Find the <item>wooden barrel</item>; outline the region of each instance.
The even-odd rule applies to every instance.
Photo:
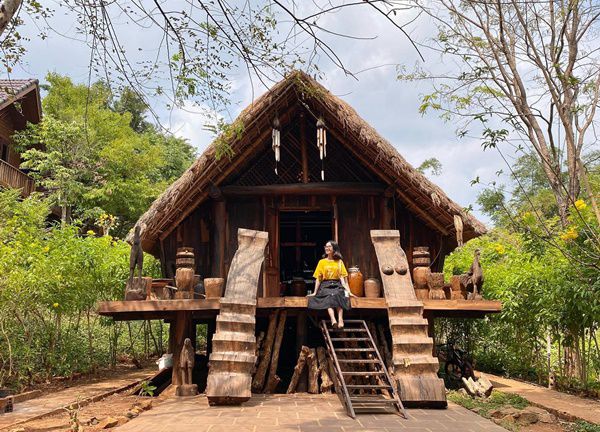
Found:
[[[204,278],[204,287],[206,295],[206,298],[219,298],[223,296],[224,282],[224,278]]]
[[[357,266],[354,266],[348,269],[348,281],[349,287],[351,292],[358,297],[364,297],[364,285],[363,283],[364,279],[362,274]]]
[[[193,248],[186,247],[182,247],[177,249],[176,262],[176,268],[194,268],[195,262]]]
[[[415,267],[430,266],[430,258],[429,247],[420,246],[413,248],[413,266]]]
[[[364,283],[364,289],[365,297],[370,298],[377,298],[381,296],[381,283],[379,279],[373,278],[367,278]]]

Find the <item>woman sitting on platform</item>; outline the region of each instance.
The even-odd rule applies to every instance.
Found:
[[[344,328],[343,315],[343,310],[350,310],[350,305],[349,296],[356,297],[350,291],[347,280],[348,273],[343,263],[339,245],[335,241],[331,240],[324,245],[325,253],[319,262],[313,276],[316,278],[315,285],[315,292],[309,295],[308,304],[308,309],[327,309],[333,327]],[[337,321],[335,316],[334,309],[337,309]]]

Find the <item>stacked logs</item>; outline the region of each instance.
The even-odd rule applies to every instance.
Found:
[[[334,371],[333,364],[324,347],[310,348],[306,346],[302,346],[296,366],[288,387],[286,393],[295,393],[300,389],[299,385],[305,369],[307,370],[308,381],[307,390],[310,394],[330,393],[333,388],[333,384]]]

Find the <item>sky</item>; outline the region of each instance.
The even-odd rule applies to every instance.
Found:
[[[455,125],[440,120],[435,113],[419,114],[420,97],[432,90],[428,82],[398,82],[396,64],[404,64],[410,69],[416,64],[430,70],[453,67],[444,63],[438,54],[422,49],[423,61],[405,36],[390,23],[363,7],[356,7],[343,12],[328,15],[319,21],[320,25],[333,31],[374,38],[370,40],[354,40],[322,34],[340,56],[349,70],[356,72],[356,77],[348,76],[324,57],[317,59],[322,75],[321,83],[335,95],[345,100],[414,166],[419,166],[425,159],[436,157],[443,167],[441,176],[429,176],[432,181],[440,186],[449,197],[465,208],[472,205],[474,215],[487,224],[491,224],[490,220],[478,210],[476,199],[484,184],[497,180],[497,171],[504,168],[504,164],[496,153],[489,151],[484,152],[479,139],[455,137]],[[37,35],[39,25],[26,17],[22,33],[31,39],[24,44],[27,50],[22,63],[12,71],[12,78],[31,77],[38,78],[42,83],[47,72],[55,72],[70,76],[74,82],[85,83],[98,77],[89,71],[90,50],[76,33],[76,22],[72,14],[58,6],[50,22],[52,29],[43,41]],[[161,124],[177,136],[185,138],[201,153],[214,137],[202,127],[205,122],[202,108],[190,102],[183,107],[167,110],[164,100],[157,99],[150,101],[160,118]],[[255,98],[264,92],[266,88],[252,87],[246,74],[241,70],[232,82],[232,98],[234,102],[225,118],[230,121]],[[117,18],[115,27],[127,47],[140,47],[151,53],[158,41],[158,35],[151,30],[143,31]],[[425,19],[420,19],[409,28],[415,41],[424,41],[437,33],[435,27]],[[481,185],[470,186],[470,182],[477,177],[481,179]],[[394,18],[403,23],[412,17],[408,15]]]

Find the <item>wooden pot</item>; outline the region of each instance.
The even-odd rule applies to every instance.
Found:
[[[194,277],[194,272],[193,268],[181,267],[176,269],[176,283],[177,291],[175,295],[175,299],[193,299]]]
[[[430,267],[415,267],[413,270],[413,281],[415,290],[419,289],[421,290],[428,289],[428,279],[431,272]]]
[[[349,287],[351,292],[358,297],[364,297],[364,286],[363,284],[364,278],[362,274],[357,266],[354,266],[348,269],[348,281]]]
[[[206,295],[206,298],[219,298],[223,296],[224,282],[224,278],[204,278],[204,287]]]
[[[365,280],[364,285],[364,289],[365,297],[370,298],[379,298],[381,295],[381,283],[378,279],[374,278],[370,278]]]

